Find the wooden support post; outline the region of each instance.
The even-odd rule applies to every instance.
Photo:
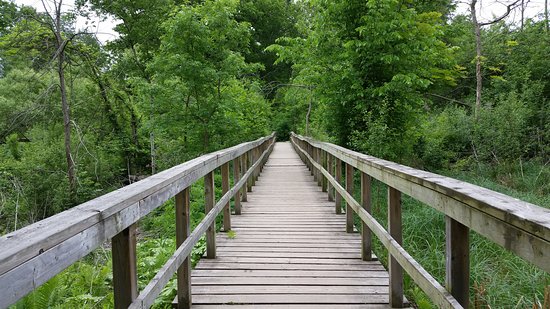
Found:
[[[239,157],[233,160],[233,175],[234,185],[236,185],[240,179],[241,175],[241,171],[240,167],[241,161],[240,157]],[[241,190],[238,190],[235,194],[234,201],[235,215],[241,215]]]
[[[361,202],[362,208],[366,210],[369,213],[371,213],[371,205],[372,201],[371,190],[371,177],[365,173],[361,172]],[[361,236],[362,234],[362,259],[365,261],[372,261],[372,238],[371,231],[367,225],[362,220]]]
[[[215,204],[215,199],[214,176],[214,172],[212,171],[204,176],[204,183],[205,205],[205,214],[208,214],[213,208]],[[215,220],[206,232],[207,252],[206,258],[212,259],[216,259],[216,238],[215,231],[216,233]]]
[[[251,165],[249,166],[253,166],[257,160],[258,159],[257,154],[257,149],[255,148],[251,150],[252,155],[251,158]],[[255,186],[257,170],[257,168],[255,168],[252,172],[250,179],[251,179],[251,187]]]
[[[327,158],[327,168],[330,175],[334,176],[334,170],[333,157],[331,154],[327,153],[326,152]],[[328,200],[332,202],[333,200],[334,202],[334,195],[333,188],[330,182],[328,180],[327,182]]]
[[[346,190],[349,194],[353,196],[354,174],[354,169],[352,165],[348,164],[346,164]],[[353,233],[354,231],[354,212],[349,203],[346,203],[346,232],[349,233]]]
[[[315,160],[318,164],[322,166],[321,153],[321,149],[319,148],[315,148]],[[322,185],[322,174],[319,169],[315,169],[316,173],[317,185],[321,187]]]
[[[322,167],[326,170],[328,169],[327,162],[327,154],[324,150],[320,150],[321,152],[321,163]],[[322,183],[321,188],[322,186],[322,192],[327,192],[327,179],[321,172],[320,175]]]
[[[133,224],[116,235],[112,238],[112,253],[113,275],[114,297],[114,307],[118,309],[121,308],[127,308],[136,298],[138,294],[137,279],[136,248],[136,225]]]
[[[222,196],[226,194],[229,190],[230,186],[229,185],[229,162],[227,162],[221,166],[222,184]],[[231,211],[230,202],[227,202],[223,209],[223,231],[227,232],[231,230]]]
[[[337,183],[341,184],[342,174],[342,162],[340,159],[335,157],[336,165],[335,179]],[[335,189],[335,200],[336,214],[341,214],[342,212],[342,197]]]
[[[397,243],[402,244],[402,222],[401,199],[401,192],[393,188],[388,186],[388,222],[389,232],[392,237]],[[402,308],[404,304],[403,301],[403,270],[395,258],[390,255],[389,265],[390,285],[389,292],[390,302],[390,306],[394,308]]]
[[[464,308],[469,308],[469,279],[470,275],[469,258],[469,229],[459,222],[446,215],[446,285],[447,289]]]
[[[186,188],[175,196],[176,220],[176,247],[179,247],[187,238],[190,234],[190,189]],[[182,309],[190,309],[192,304],[191,283],[191,258],[188,256],[177,270],[177,308]]]
[[[308,143],[307,145],[308,153],[313,160],[315,159],[313,151],[313,149],[312,145]],[[308,166],[310,170],[312,176],[314,176],[314,180],[315,180],[315,176],[314,169],[312,162],[309,162],[308,160]]]
[[[252,165],[253,160],[252,155],[252,151],[248,151],[246,155],[247,161],[247,166],[246,171],[248,171]],[[247,192],[252,192],[252,174],[247,180]]]
[[[240,157],[241,169],[241,178],[246,173],[248,169],[247,166],[247,161],[248,161],[247,157],[247,153],[245,153]],[[242,194],[242,202],[247,202],[248,183],[245,183],[241,190]]]

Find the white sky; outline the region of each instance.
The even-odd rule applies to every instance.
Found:
[[[77,17],[75,28],[77,30],[86,30],[91,33],[95,33],[99,41],[103,43],[114,39],[119,35],[112,29],[117,23],[114,19],[109,17],[105,21],[95,15],[86,25],[86,18],[81,17]],[[35,7],[40,12],[44,12],[44,7],[41,0],[11,0],[19,5],[23,5]],[[74,9],[74,0],[64,0],[62,3],[63,10],[68,11]],[[53,11],[54,6],[52,0],[44,0],[44,3],[48,6],[48,11]]]
[[[118,23],[110,17],[103,21],[98,17],[93,18],[94,25],[90,24],[86,25],[86,20],[82,17],[78,17],[76,23],[76,29],[81,30],[87,27],[89,32],[95,33],[100,41],[104,43],[117,37],[116,33],[112,28]],[[510,0],[478,0],[478,10],[481,22],[491,20],[495,17],[501,16],[506,10],[506,4],[514,1]],[[544,13],[544,0],[525,0],[527,7],[525,14],[525,18],[530,18],[538,15]],[[34,6],[39,11],[44,11],[43,5],[41,0],[11,0],[20,5]],[[469,0],[457,0],[456,2],[458,5],[456,14],[469,14]],[[506,20],[519,23],[521,14],[519,10],[515,10]],[[74,8],[74,0],[63,0],[63,6],[65,10],[70,10]],[[53,0],[44,0],[45,4],[53,7]]]

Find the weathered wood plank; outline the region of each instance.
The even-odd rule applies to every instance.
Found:
[[[229,163],[226,163],[221,166],[222,184],[222,195],[228,192],[230,187],[229,182]],[[223,231],[227,232],[227,231],[231,230],[231,212],[230,203],[228,202],[224,208],[223,213]]]
[[[215,202],[214,174],[211,172],[204,176],[204,185],[205,207],[205,213],[209,213],[213,209]],[[212,259],[216,258],[216,223],[217,222],[213,221],[207,230],[206,235],[207,251],[206,249],[206,257]]]
[[[261,177],[243,205],[242,215],[233,217],[232,230],[236,233],[230,237],[222,234],[218,235],[218,257],[214,260],[201,260],[193,273],[194,308],[200,305],[196,297],[204,297],[204,303],[219,306],[225,301],[235,304],[245,305],[250,300],[256,309],[264,304],[278,303],[292,306],[293,300],[307,308],[306,298],[310,304],[328,304],[337,309],[339,300],[328,302],[332,295],[339,295],[353,306],[356,297],[363,306],[377,298],[386,306],[388,301],[388,274],[378,261],[361,261],[361,239],[358,234],[345,233],[345,216],[336,216],[332,210],[335,205],[327,202],[326,194],[319,189],[306,184],[314,181],[305,168],[299,173],[292,172],[296,166],[291,169],[283,168],[283,162],[298,162],[287,159],[297,155],[293,152],[287,152],[289,144],[279,144],[265,166]],[[326,176],[318,173],[318,181]],[[369,296],[370,301],[366,301],[362,296]],[[226,300],[222,297],[233,297]]]
[[[410,196],[429,205],[516,254],[546,271],[550,271],[550,218],[550,210],[471,184],[454,179],[408,167],[359,153],[328,143],[310,142],[356,168]],[[293,135],[293,139],[305,141],[305,138]]]
[[[436,305],[442,308],[463,308],[446,289],[440,284],[400,246],[384,228],[384,227],[373,218],[371,214],[364,210],[361,206],[345,189],[341,184],[334,179],[329,179],[335,188],[358,215],[378,238],[384,246],[388,249],[389,253],[407,272],[419,286],[431,299]],[[320,166],[313,162],[311,158],[303,150],[299,149],[305,157],[309,161],[327,177],[329,173]]]
[[[137,296],[138,289],[137,284],[136,241],[136,225],[134,224],[125,229],[121,232],[113,237],[112,242],[113,283],[114,291],[114,304],[116,309],[127,308]]]
[[[233,160],[233,179],[234,183],[236,183],[240,180],[241,174],[241,161],[240,157]],[[240,190],[238,191],[237,191],[235,196],[234,199],[234,205],[235,215],[240,215],[241,213],[241,203],[242,197],[241,190]]]
[[[196,304],[210,303],[208,304],[230,304],[235,303],[240,304],[244,303],[251,304],[275,304],[279,303],[284,304],[342,304],[382,304],[386,302],[387,298],[387,294],[371,294],[367,295],[355,294],[348,295],[330,294],[281,294],[277,295],[269,294],[257,294],[223,295],[210,294],[208,295],[195,295]]]
[[[401,199],[401,192],[391,187],[388,187],[388,232],[397,244],[402,245],[402,222]],[[390,305],[394,308],[402,308],[404,305],[403,299],[404,287],[403,269],[399,264],[395,258],[389,255],[389,261],[388,261],[390,277],[390,285],[389,289],[390,299]]]
[[[197,286],[194,291],[195,294],[201,294],[205,295],[216,294],[260,294],[319,294],[323,293],[328,294],[354,294],[358,295],[367,294],[388,294],[388,289],[384,286],[309,286],[305,285],[301,286],[297,285],[280,286],[274,285],[267,285],[263,286],[253,285],[242,285],[237,289],[231,286]]]
[[[363,209],[369,213],[371,213],[371,207],[372,200],[371,191],[371,177],[365,173],[361,172],[361,205]],[[368,261],[372,259],[372,239],[371,232],[369,228],[365,222],[361,222],[362,226],[361,230],[362,242],[362,247],[361,251],[363,260]]]
[[[0,290],[0,307],[8,306],[102,244],[147,214],[202,177],[209,171],[239,156],[274,136],[270,136],[250,143],[245,143],[200,157],[152,176],[146,179],[110,193],[9,234],[0,237],[0,271],[0,283],[4,286],[4,282],[10,282],[10,288]],[[55,258],[55,263],[49,262],[47,258]]]
[[[176,222],[176,247],[180,247],[190,234],[190,189],[186,188],[175,196]],[[189,257],[187,257],[177,271],[177,303],[179,309],[187,309],[191,308],[192,301],[191,286],[191,261]]]
[[[451,293],[464,308],[469,308],[469,284],[470,274],[469,251],[469,229],[460,223],[449,217],[446,217],[446,284],[447,288]]]

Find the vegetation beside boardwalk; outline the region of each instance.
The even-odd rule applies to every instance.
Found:
[[[280,140],[285,140],[292,131],[369,154],[477,184],[544,207],[550,207],[550,28],[547,10],[514,22],[508,17],[530,12],[531,1],[468,1],[479,11],[456,13],[457,1],[344,0],[340,1],[230,0],[183,1],[179,0],[131,1],[79,0],[67,10],[54,10],[61,1],[44,0],[45,10],[16,5],[10,1],[0,0],[0,231],[2,235],[200,155],[277,131]],[[532,307],[544,301],[544,287],[550,285],[549,276],[474,234],[472,238],[472,299],[492,307]],[[25,308],[64,307],[112,307],[112,287],[109,245],[90,254],[16,305]],[[404,247],[431,273],[442,282],[444,278],[444,223],[441,215],[420,203],[404,198]],[[168,203],[140,223],[139,263],[140,288],[151,278],[175,248],[173,204]],[[88,18],[88,26],[96,22],[91,14],[115,17],[117,37],[105,44],[98,41],[92,28],[76,29],[75,18]],[[204,217],[201,183],[192,187],[192,226]],[[479,7],[510,5],[512,15],[483,21]],[[376,184],[375,217],[386,222],[385,190]],[[407,283],[408,297],[421,307],[430,305],[414,284]],[[171,283],[156,304],[167,308],[175,292]],[[205,248],[201,241],[194,252],[195,260]],[[385,252],[377,245],[376,253],[383,258]]]

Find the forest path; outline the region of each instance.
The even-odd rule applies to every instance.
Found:
[[[308,169],[302,162],[289,142],[278,142],[252,192],[248,192],[248,201],[243,203],[242,215],[232,217],[232,235],[217,233],[217,259],[202,258],[192,273],[192,296],[193,308],[306,308],[388,308],[388,273],[378,261],[361,261],[361,237],[359,233],[346,233],[346,214],[335,215],[334,202],[328,202],[327,193],[321,191]]]

